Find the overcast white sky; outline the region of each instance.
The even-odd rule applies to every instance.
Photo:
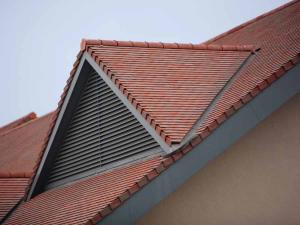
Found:
[[[116,1],[110,0],[58,1],[0,0],[0,43],[1,47],[0,64],[0,97],[0,126],[18,118],[32,111],[36,112],[39,116],[55,109],[76,56],[79,50],[80,40],[86,38],[145,41],[180,42],[200,43],[263,13],[279,6],[287,2],[286,0],[198,0],[186,0],[182,1],[172,0],[156,0]]]

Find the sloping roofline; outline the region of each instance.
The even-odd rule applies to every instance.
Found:
[[[32,112],[16,120],[5,125],[1,127],[0,128],[0,135],[4,135],[3,134],[8,132],[28,122],[37,118],[37,117],[36,113]]]
[[[211,44],[216,41],[224,37],[241,29],[262,19],[286,8],[298,2],[300,0],[293,0],[289,2],[276,8],[272,10],[262,14],[256,17],[229,30],[208,40],[202,43],[205,44]]]

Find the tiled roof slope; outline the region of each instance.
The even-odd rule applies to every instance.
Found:
[[[31,113],[2,128],[4,128],[0,134],[0,224],[1,221],[23,197],[26,189],[29,183],[30,178],[33,174],[34,168],[37,166],[39,157],[42,151],[44,140],[47,136],[47,133],[51,119],[52,113],[37,119],[35,113]]]
[[[199,134],[208,126],[215,127],[214,120],[225,116],[224,112],[229,111],[233,111],[234,107],[239,108],[243,103],[242,99],[248,99],[254,96],[261,90],[265,88],[277,78],[274,72],[286,69],[287,68],[281,68],[285,63],[288,70],[299,59],[300,55],[300,1],[294,1],[273,11],[261,16],[215,38],[206,42],[208,44],[252,44],[261,47],[261,49],[251,63],[244,68],[240,75],[230,87],[225,92],[207,118],[204,124],[199,128]]]
[[[6,224],[26,224],[30,225],[35,224],[83,224],[95,216],[98,212],[102,211],[103,215],[109,213],[110,209],[116,207],[123,201],[139,189],[139,186],[143,186],[143,182],[139,182],[145,174],[147,174],[159,165],[162,160],[161,156],[152,158],[106,172],[75,183],[68,186],[52,189],[37,196],[28,202],[23,203],[14,213],[12,217],[6,221]],[[105,207],[110,204],[110,208]]]
[[[86,40],[83,45],[92,56],[117,83],[117,85],[142,114],[165,140],[168,143],[180,143],[182,139],[217,94],[226,83],[236,72],[251,53],[254,47],[247,45],[240,46],[230,45],[203,45],[181,44],[158,43],[136,42],[128,42],[93,40]]]
[[[0,177],[0,223],[4,218],[15,206],[23,197],[25,193],[26,188],[28,184],[29,178],[4,178]]]
[[[47,135],[52,117],[52,113],[47,115],[31,121],[4,133],[0,134],[0,177],[30,177],[35,167],[38,162],[39,156],[42,150],[42,146]]]
[[[0,134],[3,133],[7,132],[8,131],[25,123],[36,118],[37,117],[35,113],[33,112],[32,112],[27,115],[20,118],[15,121],[12,122],[4,126],[0,127]]]

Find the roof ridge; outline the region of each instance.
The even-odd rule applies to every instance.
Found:
[[[109,40],[95,39],[82,39],[80,46],[81,50],[85,50],[87,47],[91,47],[93,45],[111,46],[122,47],[131,47],[150,48],[154,48],[177,49],[183,49],[204,50],[227,51],[254,51],[258,49],[258,47],[254,45],[229,45],[207,44],[203,44],[181,43],[175,43],[155,42],[151,42],[125,41]]]
[[[201,44],[204,44],[209,45],[213,42],[226,36],[239,30],[264,18],[280,11],[300,1],[298,0],[293,0],[289,2],[276,8],[269,11],[254,18],[239,25],[233,28],[206,41]]]
[[[31,174],[32,173],[24,172],[13,172],[15,173],[9,172],[0,172],[0,179],[3,178],[30,178]]]
[[[49,112],[45,114],[44,115],[39,117],[34,113],[36,117],[21,124],[15,127],[13,127],[13,128],[3,132],[4,133],[0,133],[0,136],[4,136],[13,131],[17,130],[26,126],[32,123],[33,122],[34,122],[45,117],[54,112],[55,111],[50,111],[52,112]]]
[[[0,128],[0,133],[2,132],[6,133],[22,125],[27,123],[28,122],[37,118],[37,114],[34,112],[30,112],[30,113],[15,120],[1,127]],[[0,135],[2,135],[1,133]]]

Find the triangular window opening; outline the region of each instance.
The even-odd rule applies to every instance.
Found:
[[[108,168],[119,163],[134,160],[140,156],[156,152],[160,149],[158,144],[152,137],[99,75],[93,70],[90,74],[83,88],[77,105],[72,114],[72,118],[67,126],[57,152],[53,163],[48,174],[48,180],[45,188],[48,189],[80,178],[103,169]]]

